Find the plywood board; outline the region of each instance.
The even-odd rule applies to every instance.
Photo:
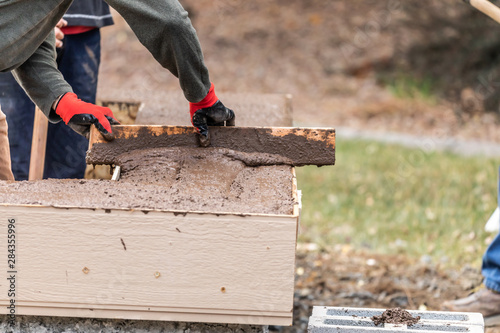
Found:
[[[7,243],[7,219],[16,219],[16,268],[17,273],[16,300],[18,314],[136,319],[288,325],[292,317],[297,216],[212,214],[178,213],[155,211],[113,210],[44,207],[39,206],[17,206],[2,204],[0,208],[4,228],[0,233],[2,242]],[[7,283],[0,284],[0,313],[7,313]],[[0,269],[7,273],[7,252],[4,260],[0,260]]]

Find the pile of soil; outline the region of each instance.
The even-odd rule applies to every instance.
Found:
[[[400,308],[394,308],[392,309],[388,309],[384,311],[381,315],[377,316],[372,316],[371,319],[376,326],[382,325],[386,323],[391,324],[398,324],[411,326],[414,325],[420,321],[420,316],[414,317],[407,311]]]
[[[253,167],[247,166],[237,152],[210,148],[159,148],[134,151],[118,158],[123,171],[122,177],[119,181],[105,180],[60,180],[52,179],[39,181],[7,182],[0,182],[0,202],[12,204],[27,204],[53,206],[70,206],[84,208],[125,209],[218,212],[292,215],[293,211],[293,176],[291,167],[284,165],[259,166]],[[251,155],[258,160],[258,154]]]

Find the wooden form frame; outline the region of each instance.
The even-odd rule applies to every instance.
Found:
[[[300,205],[294,169],[292,194],[296,202],[292,215],[241,214],[143,210],[91,209],[83,207],[58,207],[0,204],[1,227],[0,242],[7,245],[8,219],[15,219],[16,241],[16,314],[76,317],[109,318],[272,325],[292,325],[295,252]],[[0,288],[0,314],[9,314],[8,283],[1,283]],[[0,260],[0,270],[8,272],[6,251],[4,260]]]

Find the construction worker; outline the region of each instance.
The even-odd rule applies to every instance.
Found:
[[[109,108],[101,107],[80,100],[58,70],[55,59],[55,38],[53,29],[68,9],[73,0],[45,1],[30,1],[13,0],[0,2],[0,31],[2,35],[0,42],[0,71],[12,71],[16,80],[23,88],[34,103],[41,109],[51,122],[58,122],[62,120],[75,131],[84,136],[88,136],[90,125],[94,124],[104,137],[112,140],[112,130],[110,125],[118,123]],[[234,113],[218,100],[205,65],[199,41],[186,12],[177,0],[108,0],[107,3],[117,10],[128,23],[141,42],[153,55],[159,63],[177,77],[188,103],[192,122],[200,134],[200,142],[205,142],[209,134],[207,125],[234,125]],[[10,151],[8,147],[7,126],[4,115],[0,110],[0,179],[14,179],[10,167]],[[25,13],[30,12],[29,18]]]
[[[114,24],[108,5],[103,0],[75,0],[59,22],[55,29],[58,67],[65,79],[71,86],[76,94],[85,102],[95,103],[96,99],[97,82],[101,51],[100,38],[100,28]],[[12,168],[15,180],[28,180],[35,106],[10,73],[0,73],[0,103],[3,107],[2,111],[7,115],[8,131]],[[86,166],[85,157],[88,143],[86,139],[61,122],[48,125],[44,173],[44,178],[84,178]]]

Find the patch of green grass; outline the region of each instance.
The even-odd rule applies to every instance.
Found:
[[[298,186],[303,192],[300,241],[316,243],[323,247],[330,247],[336,244],[347,244],[381,253],[406,253],[417,258],[429,254],[435,262],[441,262],[454,266],[468,263],[478,267],[487,242],[493,235],[484,232],[484,225],[497,204],[497,173],[500,159],[479,157],[469,158],[441,152],[429,152],[392,145],[354,140],[337,140],[337,160],[334,167],[306,167],[297,169]]]
[[[382,79],[382,82],[395,97],[405,99],[418,99],[426,101],[431,104],[435,104],[437,100],[436,95],[436,82],[432,79],[428,77],[424,78],[414,78],[416,77],[401,74],[388,78],[389,77]]]

